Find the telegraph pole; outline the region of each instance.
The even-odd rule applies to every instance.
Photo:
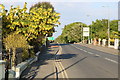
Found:
[[[108,33],[107,31],[108,35],[108,48],[110,45],[110,27],[109,14],[109,10],[107,11],[108,13]],[[107,6],[101,6],[104,7],[109,7]]]

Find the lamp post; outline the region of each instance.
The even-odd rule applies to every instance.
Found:
[[[83,44],[83,27],[82,22],[80,26],[81,26],[81,41]]]
[[[47,38],[48,34],[46,34],[45,37],[45,45],[47,48]]]
[[[0,16],[0,60],[2,60],[2,16]],[[4,12],[3,11],[1,7],[0,8],[0,13]]]
[[[89,43],[92,42],[92,34],[91,32],[91,38],[90,37],[89,35],[88,38],[88,44],[91,44]],[[90,17],[90,15],[87,15],[87,17]],[[90,29],[90,33],[91,31],[93,29]],[[90,42],[90,40],[90,38],[91,40]],[[91,26],[91,28],[92,28],[92,27]]]
[[[110,45],[110,26],[109,15],[109,11],[107,11],[108,13],[108,25],[107,23],[108,27],[107,31],[108,30],[107,34],[108,32],[108,48]],[[101,6],[104,7],[110,7],[108,6]]]

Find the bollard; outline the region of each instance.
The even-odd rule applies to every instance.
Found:
[[[9,69],[9,79],[11,80],[15,80],[15,71],[14,71],[11,69]]]
[[[102,46],[105,46],[106,44],[106,39],[103,39],[102,42]]]
[[[5,64],[6,62],[2,60],[0,60],[0,80],[4,80],[5,78]]]
[[[98,42],[99,40],[98,45],[101,45],[101,39],[99,37]]]
[[[115,39],[114,44],[114,49],[118,49],[119,45],[119,39]]]

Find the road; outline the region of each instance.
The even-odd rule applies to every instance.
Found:
[[[118,56],[103,52],[97,50],[82,46],[78,44],[61,44],[62,51],[60,55],[59,53],[59,58],[61,61],[61,63],[64,68],[65,74],[66,74],[68,78],[118,78]]]

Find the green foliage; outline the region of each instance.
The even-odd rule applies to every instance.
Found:
[[[23,35],[14,33],[9,34],[5,39],[4,37],[3,42],[5,46],[6,50],[16,48],[14,49],[19,48],[29,48],[28,42],[27,42],[25,37]]]
[[[39,2],[37,3],[30,8],[30,10],[36,7],[39,8],[41,7],[45,9],[52,8],[52,11],[54,11],[54,8],[50,2]]]
[[[26,39],[23,35],[14,33],[9,34],[6,38],[3,38],[3,42],[6,49],[6,50],[10,50],[11,48],[12,52],[12,66],[14,66],[15,68],[16,62],[16,52],[17,48],[28,49],[29,48],[28,41],[27,43]],[[24,57],[23,55],[24,59],[28,57],[27,54],[29,53],[25,52],[23,53]]]
[[[91,29],[90,29],[92,33],[91,37],[93,38],[97,38],[106,39],[108,38],[108,20],[107,19],[103,19],[101,20],[97,20],[91,23],[93,24],[89,25]],[[109,21],[110,25],[110,38],[118,38],[118,29],[117,31],[118,25],[118,20],[111,20],[113,21]]]
[[[65,26],[62,32],[62,34],[55,40],[61,43],[67,43],[80,42],[81,41],[82,31],[82,27],[85,27],[87,25],[80,22],[74,22],[76,23],[72,23]]]
[[[47,35],[52,36],[52,34],[54,31],[54,27],[58,26],[61,23],[57,20],[59,20],[60,16],[59,17],[60,14],[54,11],[53,13],[53,8],[45,8],[41,6],[42,7],[34,7],[30,9],[29,13],[25,11],[27,11],[27,6],[26,8],[27,3],[25,3],[23,8],[18,7],[20,6],[13,8],[13,7],[12,5],[10,9],[8,13],[7,11],[3,9],[2,17],[3,23],[3,37],[8,36],[6,35],[12,32],[16,32],[16,34],[20,34],[19,33],[24,35],[25,36],[27,41],[32,41],[37,39],[39,35],[40,36],[45,36],[41,38],[45,38],[46,34],[49,34]]]
[[[30,55],[29,53],[30,58],[31,57],[34,57],[35,55],[34,56],[35,53],[33,48],[32,48],[30,49],[29,50]]]
[[[81,40],[81,34],[82,36],[81,27],[81,23],[83,27],[86,26],[85,24],[78,22],[74,23],[72,23],[68,25],[65,26],[63,30],[61,35],[57,37],[55,41],[61,43],[69,43],[69,42],[71,43],[76,42],[80,42]],[[94,20],[90,26],[89,24],[90,30],[90,38],[96,38],[107,39],[108,37],[108,20],[106,19],[98,20],[98,18],[95,22]],[[120,39],[119,35],[120,35],[118,31],[118,20],[111,20],[113,21],[109,21],[110,27],[110,37],[111,39],[118,38]]]
[[[0,5],[0,18],[2,15],[2,28],[3,30],[2,35],[4,44],[3,45],[5,46],[6,50],[12,49],[13,51],[13,57],[12,59],[14,64],[12,65],[15,65],[15,61],[16,51],[17,48],[21,48],[25,49],[23,55],[22,55],[24,59],[28,57],[28,53],[27,50],[29,47],[28,43],[33,45],[40,42],[40,46],[41,45],[46,42],[44,41],[46,36],[46,35],[51,36],[52,36],[53,32],[55,32],[54,27],[56,27],[60,24],[59,20],[60,16],[59,16],[60,14],[54,11],[54,7],[49,3],[46,2],[37,4],[42,6],[32,7],[28,13],[27,11],[27,5],[26,1],[23,8],[17,7],[13,7],[12,5],[9,11],[5,10],[5,9],[4,5]],[[33,56],[34,53],[33,52],[29,55],[32,56]]]
[[[36,29],[37,27],[36,31],[41,32],[42,32],[43,35],[54,32],[51,30],[55,28],[54,27],[58,26],[60,23],[58,20],[59,20],[60,16],[59,15],[61,14],[54,12],[52,12],[52,8],[46,9],[45,9],[41,7],[42,8],[32,8],[30,11],[30,15],[35,17],[31,17],[32,22],[36,23]]]
[[[110,23],[110,37],[113,38],[119,38],[120,40],[120,35],[118,31],[118,20],[112,20]]]
[[[23,61],[27,59],[28,57],[29,59],[29,53],[27,49],[24,49],[22,55],[22,59]]]

